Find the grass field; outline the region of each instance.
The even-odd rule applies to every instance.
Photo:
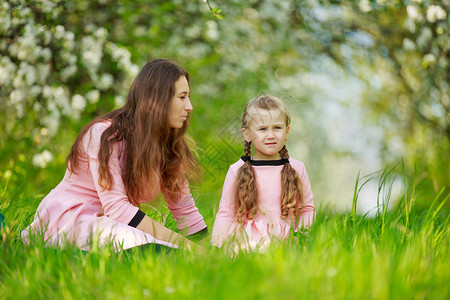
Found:
[[[450,299],[450,224],[448,211],[443,209],[443,204],[448,198],[438,194],[429,199],[431,206],[430,210],[419,212],[415,210],[414,190],[406,191],[400,205],[393,211],[382,210],[373,218],[357,215],[355,211],[345,214],[334,213],[324,208],[318,209],[316,222],[307,235],[275,245],[264,254],[254,253],[243,253],[231,258],[220,250],[208,247],[206,256],[180,250],[169,252],[156,253],[152,250],[115,254],[104,249],[87,253],[71,248],[60,250],[46,248],[41,241],[35,241],[31,247],[25,247],[20,240],[20,232],[31,220],[42,195],[28,196],[19,189],[2,188],[0,208],[3,212],[7,226],[1,233],[0,256],[0,299],[240,299]],[[214,219],[214,209],[201,209],[207,224],[212,226]],[[169,217],[166,221],[167,227],[175,228]],[[353,206],[358,205],[356,192]],[[146,213],[152,214],[148,207]]]

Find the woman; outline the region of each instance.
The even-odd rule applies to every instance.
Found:
[[[168,206],[178,224],[178,229],[187,235],[197,234],[207,234],[206,225],[190,194],[186,177],[190,177],[196,170],[196,160],[189,148],[186,133],[190,112],[193,108],[190,99],[189,74],[184,70],[167,59],[154,59],[146,64],[137,76],[132,85],[125,106],[95,119],[85,126],[76,139],[66,160],[66,173],[62,182],[45,197],[38,207],[34,220],[30,226],[21,233],[25,243],[29,243],[30,235],[43,233],[46,243],[60,247],[69,242],[84,250],[89,250],[95,245],[101,246],[112,245],[115,251],[150,244],[157,244],[172,248],[178,248],[181,244],[189,248],[195,244],[147,216],[139,208],[140,203],[151,201],[161,191],[165,197]]]

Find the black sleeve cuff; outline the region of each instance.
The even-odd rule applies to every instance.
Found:
[[[201,240],[210,234],[209,233],[207,226],[205,228],[193,234],[186,236],[189,239],[195,242]]]
[[[145,213],[140,210],[138,210],[138,211],[131,221],[128,224],[128,225],[136,228],[140,223],[144,217],[145,215]]]

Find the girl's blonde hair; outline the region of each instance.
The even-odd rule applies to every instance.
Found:
[[[255,173],[250,160],[246,160],[243,166],[238,170],[237,179],[235,187],[235,216],[239,222],[243,222],[244,217],[249,220],[254,218],[258,211],[258,192],[255,180]],[[281,199],[281,216],[285,218],[292,214],[296,220],[299,216],[299,212],[303,205],[303,200],[301,196],[301,181],[299,175],[290,164],[289,162],[286,162],[283,167],[281,179],[282,188]],[[249,111],[255,108],[267,110],[280,110],[285,117],[286,127],[289,126],[291,119],[281,100],[271,95],[263,95],[255,98],[246,105],[242,119],[242,128],[248,129],[251,118]],[[245,156],[251,156],[251,142],[244,141],[244,150]],[[289,159],[289,154],[285,145],[279,152],[282,159]]]

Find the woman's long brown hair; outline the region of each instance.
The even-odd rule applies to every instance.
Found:
[[[258,193],[254,170],[249,159],[241,167],[238,171],[235,189],[235,216],[239,222],[243,222],[244,218],[250,220],[254,218],[258,211]],[[296,219],[298,219],[300,211],[304,203],[301,193],[301,181],[299,175],[288,161],[282,169],[281,182],[282,187],[281,202],[281,217],[286,218],[291,214]],[[248,129],[251,117],[248,111],[254,108],[269,110],[279,110],[284,114],[286,122],[286,128],[290,123],[290,118],[283,104],[279,99],[269,95],[256,97],[246,105],[242,119],[242,128]],[[244,152],[246,156],[251,156],[251,142],[244,141]],[[282,159],[289,159],[289,154],[285,145],[279,152]]]
[[[111,125],[102,133],[98,155],[99,164],[99,185],[105,189],[110,190],[114,183],[108,164],[115,143],[123,141],[126,145],[124,154],[125,166],[121,172],[129,201],[134,205],[139,206],[138,200],[160,184],[171,195],[179,194],[185,186],[185,175],[189,178],[198,171],[197,160],[190,148],[194,142],[185,134],[188,126],[188,119],[180,129],[171,128],[169,121],[169,107],[175,93],[175,83],[181,76],[185,76],[189,84],[189,76],[186,71],[169,60],[165,59],[153,59],[145,65],[135,79],[130,89],[126,103],[123,107],[93,120],[84,127],[77,137],[66,160],[66,166],[70,172],[76,173],[82,151],[81,144],[84,136],[95,123],[109,120]]]

